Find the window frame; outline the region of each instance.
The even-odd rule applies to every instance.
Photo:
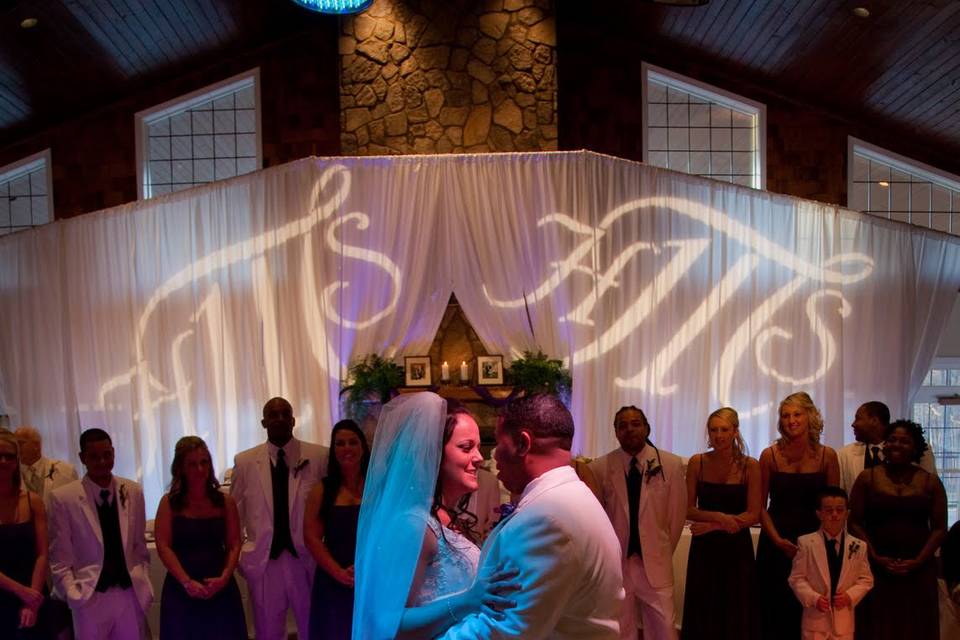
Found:
[[[151,192],[146,169],[150,161],[149,156],[150,151],[147,132],[150,125],[157,121],[188,110],[198,105],[212,101],[252,84],[254,91],[254,104],[256,159],[257,170],[261,170],[263,166],[261,111],[260,68],[256,67],[249,70],[146,109],[135,113],[135,144],[138,199],[142,200],[154,197]]]
[[[754,172],[757,177],[753,188],[765,190],[767,185],[766,156],[767,137],[766,135],[767,121],[765,104],[746,98],[723,89],[646,62],[641,62],[642,88],[642,99],[641,103],[643,130],[642,140],[643,162],[649,164],[649,107],[648,103],[649,81],[652,75],[654,80],[709,101],[744,112],[752,113],[757,117],[756,136],[756,155],[754,159]]]
[[[48,148],[6,165],[0,168],[0,183],[10,182],[24,175],[32,172],[42,167],[46,169],[46,195],[48,199],[47,205],[49,214],[49,219],[45,225],[56,220],[54,205],[53,185],[52,180],[52,155],[51,148]]]
[[[933,404],[939,404],[939,398],[956,393],[960,386],[949,384],[945,386],[921,385],[909,402],[908,419],[914,420],[913,406],[918,403]],[[934,358],[929,368],[927,375],[934,369],[960,369],[960,357],[952,356],[939,356]],[[948,508],[952,498],[954,502],[954,508],[960,509],[960,495],[952,495],[948,491]],[[947,470],[937,460],[937,472],[941,479]],[[947,453],[944,451],[934,449],[935,458]],[[926,431],[928,426],[922,425]]]
[[[847,191],[844,206],[848,209],[889,220],[889,210],[887,216],[879,215],[883,212],[861,211],[853,208],[851,201],[855,186],[854,173],[854,165],[855,155],[860,155],[871,161],[888,165],[893,169],[925,180],[936,186],[960,193],[960,177],[932,166],[893,152],[853,136],[847,136],[847,160],[846,164],[847,180]],[[913,209],[910,213],[911,219],[909,224],[915,224],[936,232],[960,235],[960,231],[954,230],[947,232],[937,230],[930,224],[931,220],[926,224],[920,224],[913,221]],[[960,211],[956,211],[951,215],[960,215]]]

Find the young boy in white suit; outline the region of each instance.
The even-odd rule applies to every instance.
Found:
[[[801,625],[803,640],[852,640],[854,635],[854,608],[873,586],[873,579],[868,560],[866,543],[846,532],[848,510],[846,493],[841,487],[825,487],[819,494],[817,515],[821,523],[819,531],[799,537],[798,548],[788,582],[804,608]]]

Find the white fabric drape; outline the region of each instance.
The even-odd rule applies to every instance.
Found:
[[[692,177],[586,152],[559,153],[308,159],[198,189],[63,221],[0,239],[0,399],[13,424],[34,423],[44,435],[48,454],[74,460],[80,429],[105,425],[118,449],[117,472],[143,479],[148,502],[156,503],[165,487],[175,439],[194,432],[207,440],[221,469],[235,453],[263,440],[259,408],[272,395],[284,395],[294,404],[301,438],[324,442],[339,411],[337,394],[343,370],[353,359],[374,352],[397,356],[426,354],[452,290],[489,351],[507,356],[538,347],[571,366],[577,450],[593,456],[617,446],[610,426],[615,408],[630,403],[646,410],[658,445],[686,456],[705,447],[704,417],[723,403],[738,408],[746,441],[756,454],[774,435],[778,400],[798,389],[808,390],[825,416],[827,442],[842,445],[855,407],[865,399],[884,399],[898,417],[909,412],[908,399],[924,377],[960,286],[960,239],[824,205]]]

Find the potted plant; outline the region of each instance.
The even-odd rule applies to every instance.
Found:
[[[563,365],[562,360],[550,358],[539,349],[536,353],[525,351],[521,357],[513,361],[505,371],[507,383],[513,385],[515,391],[527,395],[538,393],[547,393],[556,395],[562,399],[565,404],[569,404],[572,379],[570,372]]]
[[[346,395],[346,413],[361,424],[371,408],[371,404],[384,404],[397,394],[396,390],[404,384],[404,369],[392,361],[376,354],[370,354],[348,368],[350,384],[341,388],[340,396]]]

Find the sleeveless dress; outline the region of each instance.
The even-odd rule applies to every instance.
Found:
[[[189,597],[182,585],[169,573],[165,579],[162,590],[160,620],[160,640],[176,640],[247,639],[247,629],[238,586],[234,578],[219,592],[210,599],[200,599]],[[220,576],[226,563],[226,521],[224,517],[193,518],[177,515],[172,518],[172,548],[183,568],[192,579],[202,583],[204,578]]]
[[[312,591],[309,630],[310,640],[350,640],[352,631],[352,616],[354,596],[354,589],[343,585],[318,566],[315,573]],[[328,514],[324,520],[324,542],[333,559],[344,568],[354,564],[358,522],[360,505],[332,505]]]
[[[893,575],[873,564],[874,587],[856,609],[855,637],[873,640],[898,640],[904,638],[915,640],[936,640],[940,639],[937,570],[936,558],[932,558],[927,564],[904,576]],[[930,494],[899,496],[879,489],[875,483],[876,467],[868,470],[870,481],[867,486],[864,513],[865,527],[869,541],[879,555],[894,558],[915,558],[925,545],[931,533],[930,523],[934,497]]]
[[[19,629],[19,613],[23,605],[19,598],[6,590],[0,590],[0,638],[14,640],[40,640],[55,637],[70,618],[65,603],[49,599],[45,585],[43,591],[46,598],[38,611],[37,620],[34,626],[28,629]],[[0,525],[0,573],[23,585],[30,585],[37,556],[36,547],[36,533],[32,507],[28,499],[29,519],[22,523]]]
[[[714,639],[719,640],[748,640],[758,637],[759,620],[754,604],[756,600],[754,557],[750,528],[745,528],[732,535],[722,530],[692,537],[688,563],[681,634],[682,640]],[[734,484],[706,482],[699,478],[697,484],[698,509],[736,515],[747,510],[747,487],[744,470],[739,483]],[[701,455],[701,475],[705,457]]]
[[[424,581],[419,594],[414,597],[411,605],[418,606],[446,595],[460,592],[470,587],[477,573],[480,555],[480,549],[465,536],[444,527],[434,518],[430,518],[427,525],[437,537],[438,545],[436,555],[431,563],[427,565],[424,575]]]
[[[792,566],[792,560],[777,547],[765,533],[761,531],[756,558],[762,638],[772,640],[800,640],[802,607],[787,582]],[[816,512],[816,497],[819,490],[827,485],[827,479],[824,463],[825,448],[821,447],[820,469],[816,472],[800,473],[782,472],[776,469],[776,458],[774,454],[774,471],[770,476],[768,513],[781,537],[796,543],[799,536],[816,531],[820,525]]]

